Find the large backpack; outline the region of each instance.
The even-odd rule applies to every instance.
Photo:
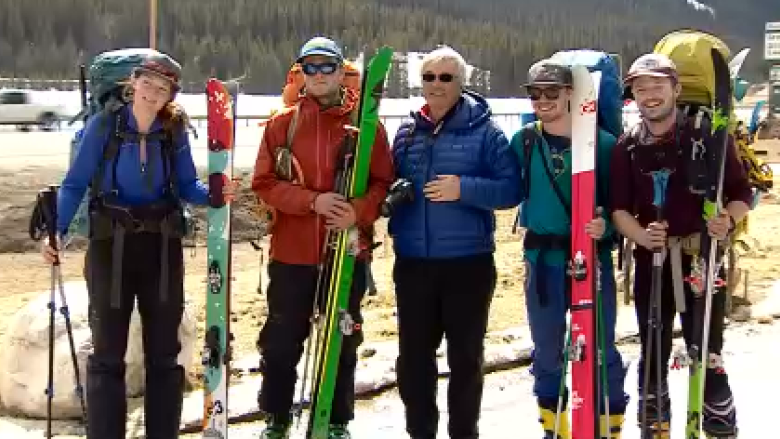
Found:
[[[696,30],[684,29],[671,32],[663,37],[655,46],[653,52],[667,56],[675,63],[682,90],[677,102],[684,104],[710,106],[714,99],[715,93],[715,79],[714,68],[712,64],[711,49],[716,49],[723,55],[724,59],[729,60],[731,56],[731,52],[727,45],[720,39],[710,34]]]
[[[94,117],[103,117],[106,121],[106,129],[115,134],[111,136],[103,151],[103,158],[90,184],[90,190],[81,203],[70,226],[69,233],[85,237],[89,236],[88,209],[93,187],[101,182],[102,174],[106,170],[104,165],[117,157],[121,140],[126,130],[126,122],[119,117],[117,111],[128,102],[124,93],[125,82],[129,79],[134,69],[138,66],[150,55],[160,54],[156,50],[148,48],[128,48],[104,52],[95,56],[89,66],[87,75],[88,85],[84,92],[88,93],[87,105],[75,118],[83,120],[85,125],[88,120]],[[163,143],[170,166],[167,171],[169,180],[173,178],[174,169],[172,165],[171,156],[173,145],[172,133],[165,133]],[[76,152],[83,134],[83,127],[76,132],[71,142],[71,161],[75,158]],[[190,212],[185,208],[185,213],[190,221]]]
[[[602,51],[587,49],[578,49],[557,52],[550,59],[571,67],[577,65],[586,66],[590,72],[601,72],[601,77],[598,100],[598,114],[597,123],[600,128],[605,130],[617,138],[621,135],[623,128],[623,94],[620,67],[614,56]]]

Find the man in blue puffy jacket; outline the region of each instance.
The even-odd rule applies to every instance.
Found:
[[[570,304],[570,278],[567,274],[567,262],[570,258],[571,226],[571,179],[572,171],[570,102],[573,80],[570,68],[550,60],[541,60],[530,68],[526,87],[538,121],[527,125],[512,137],[511,146],[517,154],[523,170],[522,195],[523,203],[519,224],[526,228],[524,243],[526,308],[534,346],[532,371],[535,380],[534,390],[546,439],[567,439],[571,438],[568,417],[568,390],[559,396],[564,367],[563,354],[567,328],[566,314]],[[586,226],[586,231],[597,243],[606,356],[608,396],[610,420],[602,413],[601,426],[602,438],[619,439],[628,398],[624,391],[625,374],[621,356],[614,344],[614,331],[616,315],[616,295],[612,254],[614,246],[614,227],[605,218],[607,209],[601,209],[601,215]],[[615,137],[599,126],[597,141],[596,204],[603,207],[608,200],[611,152],[616,142]],[[556,436],[556,419],[559,398],[561,403]]]
[[[444,47],[431,52],[422,62],[422,87],[426,105],[412,115],[414,120],[401,126],[394,140],[393,154],[398,181],[391,189],[383,209],[390,217],[389,231],[393,238],[396,257],[393,276],[396,288],[399,332],[398,382],[401,396],[406,408],[407,431],[413,439],[432,439],[436,437],[439,414],[436,402],[437,365],[435,353],[445,334],[447,338],[447,356],[451,374],[448,393],[449,433],[452,439],[477,439],[483,383],[483,344],[496,277],[493,255],[495,222],[493,210],[511,208],[519,204],[520,182],[519,167],[505,135],[491,119],[491,111],[485,99],[463,89],[467,64],[455,50]]]

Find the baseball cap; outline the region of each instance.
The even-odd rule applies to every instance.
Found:
[[[623,83],[627,83],[640,76],[665,77],[677,80],[678,76],[676,66],[672,60],[665,55],[654,53],[650,53],[641,56],[634,61],[630,68]]]
[[[336,42],[326,37],[314,37],[305,43],[300,49],[298,58],[295,62],[300,62],[304,57],[315,55],[321,55],[336,58],[341,64],[344,59],[342,50]]]
[[[163,53],[158,53],[147,56],[135,70],[135,77],[142,73],[149,73],[169,81],[175,90],[180,90],[181,67],[179,63],[169,56]]]
[[[537,62],[530,67],[528,74],[528,82],[522,86],[527,87],[537,85],[548,85],[573,86],[573,77],[570,68],[564,65],[556,63],[548,59]]]

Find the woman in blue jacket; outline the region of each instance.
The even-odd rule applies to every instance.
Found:
[[[90,119],[84,130],[75,159],[59,190],[57,229],[60,236],[65,235],[88,186],[90,190],[90,229],[85,271],[89,296],[89,320],[92,333],[93,353],[88,357],[86,394],[88,409],[87,437],[91,439],[120,439],[125,437],[126,407],[124,358],[127,346],[129,323],[137,296],[142,321],[146,371],[145,420],[147,437],[166,439],[178,437],[184,386],[184,370],[177,360],[180,349],[178,334],[184,303],[182,238],[184,221],[181,200],[201,206],[209,203],[209,191],[197,178],[186,131],[187,121],[183,109],[172,100],[180,88],[181,68],[176,61],[161,53],[148,57],[133,73],[125,89],[129,102],[123,102],[113,111],[107,110]],[[57,253],[47,241],[42,249],[46,260],[53,263]],[[232,184],[226,193],[232,197]]]
[[[445,334],[447,338],[447,356],[451,374],[448,393],[449,431],[451,439],[477,438],[483,382],[483,348],[490,306],[496,281],[494,258],[495,209],[512,208],[520,202],[520,170],[505,135],[491,119],[491,111],[485,98],[463,89],[467,66],[461,55],[445,46],[428,54],[422,65],[423,94],[427,104],[413,115],[413,120],[400,128],[394,142],[393,153],[398,180],[391,190],[383,210],[390,216],[389,231],[393,238],[396,257],[393,275],[396,288],[400,347],[397,370],[400,394],[406,408],[407,432],[415,439],[436,438],[439,413],[435,402],[437,373],[435,352]]]

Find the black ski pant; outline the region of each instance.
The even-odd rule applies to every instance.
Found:
[[[406,429],[413,439],[435,439],[438,426],[439,414],[436,402],[438,372],[436,358],[436,351],[445,335],[447,339],[447,361],[451,372],[448,387],[449,436],[454,439],[475,439],[479,437],[478,429],[483,387],[484,338],[486,333],[490,307],[496,283],[496,271],[492,253],[452,259],[415,259],[397,258],[392,276],[395,282],[399,333],[399,356],[397,360],[397,375],[400,394],[406,409]]]
[[[142,337],[145,360],[145,396],[144,400],[146,435],[147,439],[172,439],[178,437],[184,386],[184,370],[177,360],[181,346],[177,335],[183,312],[183,255],[180,238],[171,238],[169,243],[168,264],[170,272],[167,298],[163,302],[159,288],[161,261],[161,234],[139,233],[127,236],[124,242],[120,307],[112,307],[110,297],[112,277],[112,239],[92,240],[87,251],[85,272],[89,294],[89,321],[92,333],[93,353],[88,357],[86,390],[88,413],[87,438],[92,439],[125,439],[126,410],[125,361],[130,320],[136,297],[142,322]]]
[[[258,399],[260,411],[277,419],[289,419],[298,375],[296,367],[302,357],[305,342],[310,332],[310,319],[312,315],[318,276],[318,267],[313,265],[295,265],[272,261],[268,265],[269,284],[267,290],[268,317],[260,332],[257,344],[261,357],[260,367],[263,377]],[[363,339],[362,330],[356,329],[350,336],[344,336],[337,374],[331,414],[331,424],[346,424],[354,418],[354,386],[357,361],[357,350]],[[363,320],[360,310],[360,305],[366,290],[366,262],[359,260],[355,263],[348,312],[354,321],[362,327]],[[326,302],[320,299],[320,309],[324,313]]]
[[[652,304],[651,290],[652,280],[652,253],[644,249],[635,249],[635,276],[634,287],[635,307],[642,348],[638,371],[639,393],[641,399],[645,367],[650,367],[649,394],[656,396],[657,392],[656,337],[653,333],[653,343],[650,347],[650,356],[645,358],[648,343],[649,315]],[[671,266],[671,258],[668,254],[664,261],[661,292],[661,317],[662,331],[661,340],[662,390],[665,403],[664,415],[666,420],[670,419],[668,388],[667,381],[672,345],[674,319],[676,315]],[[710,415],[717,415],[719,423],[735,423],[735,410],[733,404],[733,397],[725,370],[721,365],[715,366],[711,365],[706,370],[704,401],[705,409],[703,415],[706,424]],[[724,288],[717,288],[712,300],[712,310],[708,346],[708,356],[720,358],[724,342],[724,328],[726,293]],[[679,314],[686,347],[695,342],[700,347],[702,336],[701,330],[694,334],[693,310],[695,305],[694,295],[688,282],[684,282],[685,292],[686,312]],[[684,277],[691,272],[692,257],[682,253],[682,271]],[[652,410],[648,410],[648,418],[654,420],[658,417]],[[711,413],[708,407],[718,407],[719,414]],[[642,400],[640,400],[638,418],[641,423]],[[720,276],[725,275],[721,268]],[[649,407],[655,404],[651,401]],[[703,299],[701,307],[703,313]]]

